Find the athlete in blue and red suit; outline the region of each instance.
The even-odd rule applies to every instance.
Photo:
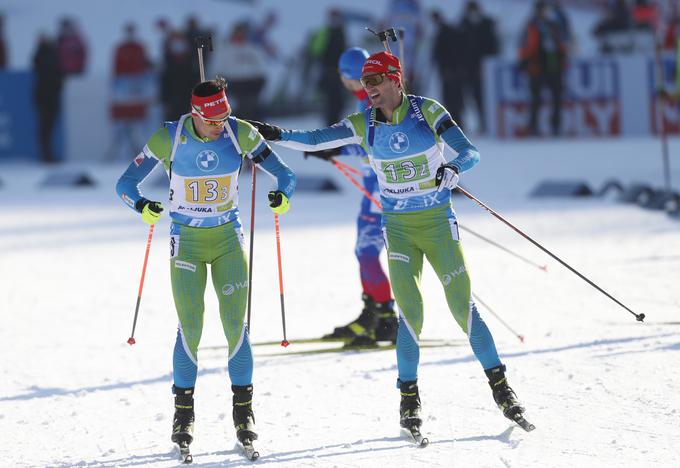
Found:
[[[335,328],[333,332],[323,337],[327,339],[348,339],[347,346],[363,346],[375,344],[376,341],[389,341],[396,342],[398,324],[393,307],[394,303],[388,278],[384,271],[379,258],[384,245],[381,229],[382,210],[365,195],[361,202],[361,207],[357,220],[357,238],[355,252],[358,261],[363,292],[362,296],[364,307],[359,317],[347,325]],[[369,54],[365,49],[354,47],[346,50],[339,58],[338,67],[342,83],[357,99],[357,111],[362,112],[370,106],[368,96],[360,81],[363,65]],[[364,188],[375,200],[379,199],[378,179],[368,161],[367,153],[361,145],[351,144],[340,148],[313,152],[305,152],[305,156],[313,156],[327,160],[335,156],[351,155],[360,157]]]

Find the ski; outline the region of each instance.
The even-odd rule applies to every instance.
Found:
[[[419,428],[415,427],[410,428],[402,428],[402,432],[403,431],[418,445],[418,447],[423,448],[429,445],[429,439],[423,436]]]
[[[531,423],[525,419],[522,413],[517,413],[514,417],[510,419],[517,423],[521,428],[528,432],[534,431],[535,427],[532,423]]]
[[[259,452],[255,450],[252,439],[245,439],[241,443],[244,451],[244,455],[250,460],[253,461],[257,460],[260,456]]]
[[[298,356],[333,353],[359,353],[383,351],[396,349],[396,345],[388,342],[367,346],[351,346],[337,345],[333,346],[332,343],[327,343],[332,346],[324,347],[314,347],[310,349],[303,349],[294,351],[284,350],[279,350],[269,353],[256,353],[256,355],[265,357],[286,355],[289,356],[300,355]],[[420,349],[447,347],[451,347],[464,345],[467,343],[462,341],[453,341],[431,340],[433,341],[419,342]]]
[[[318,344],[329,343],[327,344],[342,343],[348,341],[348,339],[336,338],[332,339],[314,338],[305,338],[301,339],[289,339],[289,345],[300,344]],[[257,342],[251,343],[251,347],[272,346],[280,346],[281,340],[277,341],[273,341]],[[456,340],[434,339],[420,339],[418,344],[437,343],[448,342],[450,343]],[[200,349],[211,349],[211,347],[203,347]],[[388,341],[378,343],[389,343]],[[218,348],[223,348],[226,346],[221,346]]]
[[[185,464],[189,464],[193,462],[193,457],[190,452],[189,444],[186,442],[182,442],[178,444],[178,445],[180,456],[180,460]]]

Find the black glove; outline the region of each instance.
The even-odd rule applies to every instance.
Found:
[[[304,152],[304,158],[313,157],[318,158],[325,161],[329,161],[338,154],[338,149],[324,149],[326,150],[312,151],[309,152],[307,151]]]
[[[149,200],[145,198],[141,198],[136,202],[135,206],[135,210],[139,212],[139,213],[143,213],[144,209],[147,205],[149,210],[155,213],[161,213],[163,210],[162,204],[159,202]]]
[[[256,127],[265,140],[270,141],[276,141],[281,140],[282,128],[269,124],[253,120],[246,120],[247,122]]]

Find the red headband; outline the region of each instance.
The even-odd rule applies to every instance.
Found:
[[[196,113],[205,118],[211,118],[230,111],[230,107],[224,90],[221,90],[213,95],[204,97],[193,95],[191,99],[192,112]]]
[[[401,65],[399,59],[395,56],[388,52],[384,51],[369,56],[365,61],[362,70],[362,75],[373,74],[386,74],[388,78],[398,83],[401,81]]]

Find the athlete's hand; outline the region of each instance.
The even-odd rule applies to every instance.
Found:
[[[163,208],[161,202],[152,201],[142,198],[135,205],[136,210],[141,213],[143,221],[148,224],[153,225],[160,219]]]
[[[268,194],[269,205],[272,211],[276,214],[283,214],[287,212],[289,208],[289,200],[287,196],[281,191],[270,191]]]
[[[256,127],[265,140],[270,141],[277,141],[281,139],[282,128],[266,123],[253,120],[246,120],[247,122]]]
[[[338,149],[324,149],[326,150],[312,151],[311,152],[305,151],[304,154],[304,158],[313,157],[318,158],[325,161],[329,161],[338,154]]]
[[[456,167],[449,164],[446,164],[439,167],[436,174],[436,183],[438,187],[436,192],[440,192],[444,189],[452,190],[456,188],[458,184],[459,180],[458,170]]]

